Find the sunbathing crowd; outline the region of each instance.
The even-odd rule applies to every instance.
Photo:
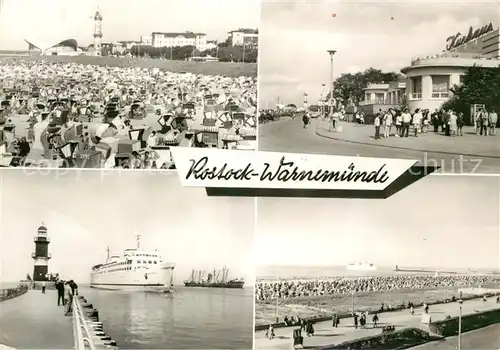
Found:
[[[27,165],[26,160],[32,161],[38,157],[47,159],[88,158],[95,154],[100,158],[95,167],[120,167],[114,158],[118,153],[120,160],[127,159],[125,167],[142,168],[147,166],[159,168],[169,162],[158,148],[171,146],[208,147],[239,149],[253,149],[255,144],[257,115],[256,110],[257,85],[256,78],[200,75],[164,71],[157,68],[145,69],[130,67],[107,67],[72,63],[66,64],[43,61],[0,60],[0,156],[16,158],[15,164]],[[1,165],[10,166],[3,161]],[[70,142],[74,146],[66,147]]]
[[[439,276],[427,275],[400,275],[396,276],[358,277],[339,277],[321,280],[286,280],[258,282],[255,288],[255,298],[260,303],[278,298],[283,299],[298,297],[330,295],[350,295],[354,292],[355,293],[426,289],[477,287],[488,285],[496,285],[500,284],[500,275],[443,275]]]

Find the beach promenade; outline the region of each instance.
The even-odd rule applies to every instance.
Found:
[[[375,128],[371,125],[358,125],[353,123],[341,122],[342,132],[329,132],[327,123],[319,119],[313,119],[307,129],[303,129],[301,117],[293,120],[288,118],[275,122],[259,125],[259,151],[265,151],[305,153],[350,156],[413,159],[423,164],[437,165],[442,168],[437,172],[466,174],[475,173],[498,173],[500,169],[500,133],[496,136],[476,136],[473,128],[467,126],[464,130],[464,136],[452,138],[431,132],[417,137],[380,139],[376,141],[373,137]]]
[[[25,294],[20,296],[0,303],[0,318],[2,321],[0,333],[0,344],[18,349],[21,348],[28,349],[70,349],[74,348],[74,341],[72,317],[68,316],[64,316],[64,311],[63,306],[57,306],[57,292],[54,290],[47,290],[46,294],[42,294],[40,290],[30,290]]]
[[[371,315],[368,315],[367,329],[354,329],[352,318],[342,319],[338,328],[332,328],[332,321],[325,321],[314,324],[315,335],[309,338],[302,332],[304,337],[303,348],[319,348],[332,345],[337,345],[349,341],[377,335],[381,333],[381,328],[373,328],[371,320]],[[420,323],[424,308],[420,307],[415,309],[414,315],[411,315],[408,309],[399,311],[387,312],[379,314],[379,325],[382,327],[388,325],[393,325],[398,330],[409,328],[420,328],[426,331],[430,331],[428,325]],[[276,339],[270,340],[265,337],[265,331],[255,331],[255,349],[280,350],[288,350],[292,348],[293,340],[293,330],[298,327],[275,328]],[[490,310],[500,309],[500,304],[496,304],[496,297],[491,297],[486,301],[476,299],[464,302],[462,306],[462,315],[467,315]],[[459,314],[459,306],[456,302],[446,304],[438,304],[430,306],[429,313],[433,322],[444,320],[446,316],[457,317]]]

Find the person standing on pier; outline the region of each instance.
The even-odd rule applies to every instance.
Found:
[[[46,283],[44,280],[42,283],[42,294],[45,294],[46,288]]]
[[[64,282],[60,280],[55,284],[58,294],[58,298],[57,305],[60,306],[61,302],[63,306],[65,305],[64,292]]]
[[[78,285],[72,280],[70,280],[70,286],[72,290],[72,295],[75,296],[75,295],[78,296]]]
[[[70,284],[70,281],[69,281],[65,282],[64,292],[65,294],[65,310],[64,315],[66,316],[70,316],[72,312],[72,311],[73,291]]]

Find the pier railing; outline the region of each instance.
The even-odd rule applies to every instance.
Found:
[[[96,348],[92,338],[92,334],[89,329],[80,303],[77,296],[74,296],[72,301],[73,313],[74,342],[75,346],[75,350],[88,350],[86,349],[95,350]]]

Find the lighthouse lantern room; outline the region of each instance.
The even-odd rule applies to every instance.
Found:
[[[51,257],[50,253],[48,251],[48,247],[50,240],[47,234],[48,230],[43,223],[38,229],[37,234],[34,238],[35,246],[35,252],[32,253],[32,257],[34,260],[34,264],[33,281],[48,281],[48,262]]]

